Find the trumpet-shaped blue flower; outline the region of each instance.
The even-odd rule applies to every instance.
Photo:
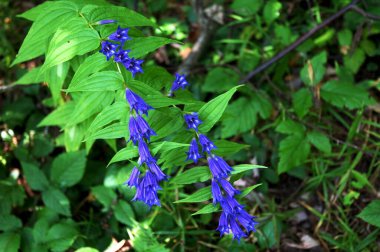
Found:
[[[148,146],[143,139],[138,142],[138,150],[140,157],[138,161],[139,164],[145,163],[148,164],[152,162],[155,162],[155,160],[152,156],[149,150]]]
[[[155,136],[156,134],[154,130],[150,128],[149,124],[148,124],[142,116],[138,115],[136,116],[136,120],[139,130],[139,132],[141,136],[149,141],[151,136]]]
[[[241,237],[246,237],[247,235],[241,228],[237,222],[236,223],[236,219],[234,215],[229,215],[228,218],[228,220],[231,232],[233,234],[233,238],[240,241]]]
[[[220,182],[221,186],[226,193],[231,197],[234,197],[235,195],[240,193],[240,191],[234,188],[227,180],[223,179],[222,179],[218,182]]]
[[[211,185],[211,190],[212,194],[213,202],[214,205],[222,201],[223,200],[223,196],[219,186],[217,182],[214,180],[212,180]]]
[[[219,219],[219,224],[217,230],[220,232],[220,236],[222,236],[222,235],[230,232],[230,229],[228,221],[228,214],[224,212],[222,212]]]
[[[136,94],[131,90],[127,88],[126,91],[126,99],[128,102],[130,106],[131,110],[135,110],[136,112],[140,114],[144,114],[148,115],[148,111],[154,108],[152,108],[152,107],[145,103],[145,102],[141,97]]]
[[[200,153],[199,154],[198,146],[197,142],[195,138],[193,138],[190,144],[189,151],[185,153],[187,153],[187,159],[185,160],[193,160],[195,164],[198,160],[199,159],[202,157]]]
[[[124,45],[125,41],[132,39],[128,36],[129,28],[122,29],[119,25],[117,29],[117,30],[109,36],[110,41],[111,40],[120,42],[122,46]]]
[[[210,170],[212,174],[213,178],[217,179],[218,180],[223,179],[229,176],[232,170],[233,170],[222,158],[218,156],[213,155],[207,158]]]
[[[198,127],[202,122],[199,118],[197,113],[193,112],[194,113],[184,115],[184,118],[186,123],[188,127],[188,129],[192,129],[191,128],[197,131],[198,131]]]
[[[134,167],[131,173],[129,178],[125,184],[126,184],[130,187],[134,187],[133,186],[137,187],[139,183],[139,181],[140,171],[135,167]]]
[[[185,75],[181,75],[177,73],[176,72],[175,77],[176,77],[173,83],[172,82],[171,92],[173,92],[181,88],[184,89],[189,85],[189,84],[185,78]]]
[[[157,179],[153,173],[149,171],[147,171],[145,175],[141,180],[139,184],[136,188],[136,192],[135,196],[132,200],[138,200],[142,201],[150,207],[154,205],[160,206],[160,202],[157,193],[157,191],[161,189],[158,183]]]
[[[116,23],[118,22],[115,20],[101,20],[96,23],[98,24],[103,25],[107,24]]]
[[[159,166],[158,166],[156,162],[152,162],[148,163],[148,166],[151,172],[155,175],[158,182],[164,180],[168,179],[167,178],[167,175],[163,173]]]
[[[117,62],[122,63],[129,59],[128,53],[132,50],[123,50],[121,49],[117,51],[114,55],[114,61]]]
[[[101,50],[99,52],[103,53],[106,57],[107,61],[116,53],[117,49],[119,46],[118,44],[114,44],[108,41],[103,41],[101,45]]]
[[[216,149],[216,147],[211,140],[207,138],[208,137],[202,134],[200,134],[199,137],[199,141],[202,147],[202,151],[205,152],[210,153],[212,149]]]
[[[248,214],[245,210],[240,210],[236,215],[238,221],[247,231],[248,232],[252,232],[250,231],[256,232],[256,227],[254,227],[258,224],[255,220],[254,221],[255,217]]]
[[[244,209],[244,206],[239,203],[234,197],[231,197],[227,195],[228,196],[225,196],[221,202],[221,206],[224,212],[231,214],[235,214],[239,212]]]
[[[138,60],[134,58],[130,58],[123,61],[123,63],[124,67],[129,71],[131,72],[133,77],[134,77],[136,73],[143,73],[143,70],[141,64],[145,61],[141,60]]]

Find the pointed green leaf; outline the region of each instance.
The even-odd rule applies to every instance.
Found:
[[[207,214],[219,211],[219,205],[215,206],[212,204],[208,204],[206,205],[202,208],[196,212],[192,214],[192,216],[195,215],[203,214]]]
[[[313,105],[312,100],[312,95],[310,91],[306,88],[302,88],[292,95],[292,97],[293,107],[295,112],[299,118],[303,118],[308,112],[309,110],[312,106]]]
[[[46,176],[43,172],[43,171],[33,164],[24,162],[21,162],[22,167],[26,181],[30,187],[34,190],[44,191],[45,190],[49,187],[49,182],[46,177]]]
[[[172,43],[181,43],[178,41],[162,37],[158,37],[150,36],[148,37],[139,37],[126,41],[124,48],[127,48],[132,51],[129,53],[130,57],[140,58],[148,54],[149,53],[154,51],[164,45]]]
[[[70,203],[66,196],[59,190],[54,188],[49,188],[51,189],[42,192],[42,199],[45,205],[56,212],[62,214],[66,216],[70,216],[71,215],[70,210]]]
[[[186,203],[201,202],[209,200],[212,196],[211,191],[211,187],[209,186],[201,189],[200,189],[194,193],[189,196],[185,198],[174,202],[175,203]]]
[[[217,122],[223,114],[227,106],[229,101],[240,86],[236,86],[225,93],[218,96],[207,103],[199,110],[199,116],[203,123],[200,125],[199,130],[202,132],[208,132]]]
[[[278,173],[280,174],[288,171],[304,163],[306,160],[310,152],[310,145],[306,137],[303,135],[294,134],[296,135],[291,135],[286,138],[280,142],[280,146],[279,151],[280,160],[278,166]]]
[[[126,147],[117,152],[111,160],[108,165],[109,165],[116,162],[128,160],[138,157],[138,149],[134,146],[129,146],[127,147]]]
[[[170,182],[178,184],[192,184],[198,182],[204,182],[208,180],[210,180],[211,176],[210,169],[206,166],[200,166],[202,167],[197,167],[191,168],[188,170],[180,174],[173,178]]]
[[[366,222],[370,224],[380,228],[380,218],[379,220],[380,212],[380,200],[374,200],[370,203],[362,210],[358,216],[360,218]]]
[[[315,131],[311,132],[310,131],[307,135],[308,140],[318,149],[323,152],[330,154],[332,149],[329,138],[325,135],[322,133]]]

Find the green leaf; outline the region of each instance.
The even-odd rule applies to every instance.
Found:
[[[117,199],[117,194],[110,188],[101,185],[91,188],[91,191],[92,193],[95,197],[105,208],[109,208],[112,205],[113,201]]]
[[[70,120],[72,116],[72,114],[75,108],[75,102],[68,102],[60,106],[55,110],[45,117],[38,125],[38,127],[49,126],[55,126],[55,125],[59,126],[63,126],[67,124]]]
[[[135,147],[131,145],[128,147],[126,147],[117,152],[111,160],[108,165],[108,166],[113,163],[117,162],[122,161],[133,159],[133,158],[138,157],[138,149]]]
[[[86,80],[88,76],[94,73],[96,73],[106,68],[111,65],[112,61],[107,61],[105,56],[102,54],[98,52],[97,52],[92,55],[87,57],[83,63],[79,66],[74,75],[69,86],[69,88],[75,87],[79,82]]]
[[[84,247],[76,250],[74,251],[76,252],[98,252],[100,251],[94,248],[88,247]]]
[[[18,17],[24,18],[31,21],[35,21],[41,13],[45,13],[45,10],[50,7],[54,3],[50,1],[47,1],[34,7],[20,14],[16,16]]]
[[[363,88],[346,82],[342,82],[338,80],[331,80],[321,87],[321,97],[326,101],[337,107],[342,108],[355,109],[362,108],[363,106],[371,104],[372,102],[367,91]]]
[[[181,43],[178,41],[162,37],[158,37],[150,36],[148,37],[137,37],[130,40],[126,41],[124,47],[132,51],[129,54],[130,57],[139,58],[143,57],[149,53],[154,51],[159,48],[167,44],[174,43]]]
[[[0,217],[0,230],[3,231],[10,231],[21,228],[22,227],[22,223],[20,219],[13,215],[7,214],[1,214]]]
[[[117,20],[120,25],[129,27],[134,26],[151,26],[156,27],[156,24],[151,21],[145,17],[129,9],[124,7],[110,6],[97,6],[89,5],[84,7],[81,11],[88,19],[91,23],[95,23],[102,20]]]
[[[51,175],[51,180],[64,187],[69,187],[74,185],[78,183],[82,178],[85,170],[86,160],[86,155],[85,151],[78,151],[74,152],[64,153],[55,158],[52,164]]]
[[[34,164],[23,162],[21,162],[21,163],[26,181],[30,187],[34,190],[44,191],[45,190],[49,187],[49,182],[46,177],[42,170],[41,170],[36,166]]]
[[[291,135],[286,138],[280,142],[279,153],[280,158],[278,166],[278,173],[280,174],[289,171],[294,168],[304,163],[306,160],[310,152],[310,145],[304,135],[294,134],[296,135]]]
[[[45,52],[47,42],[49,37],[56,31],[58,27],[63,25],[67,23],[71,18],[77,16],[77,7],[74,3],[67,1],[57,1],[48,5],[47,8],[43,8],[44,11],[40,13],[36,19],[24,40],[14,62],[13,61],[12,66],[19,63],[35,58],[41,55]]]
[[[85,248],[81,248],[74,251],[76,252],[99,252],[99,250],[93,248],[87,247],[83,247]]]
[[[40,67],[35,67],[29,71],[20,78],[14,82],[14,84],[23,85],[27,85],[32,84],[44,82],[42,76],[39,76]]]
[[[359,70],[362,65],[365,61],[366,58],[365,53],[361,48],[356,48],[354,52],[352,54],[350,53],[344,56],[343,60],[344,62],[344,66],[351,70],[352,72],[356,74]]]
[[[266,119],[270,117],[273,109],[270,99],[269,99],[267,94],[263,91],[260,90],[253,93],[252,98],[252,103],[256,110],[256,113],[258,113],[262,119]]]
[[[20,241],[21,239],[19,234],[17,233],[8,232],[0,234],[0,251],[9,252],[18,252],[20,247]]]
[[[253,190],[258,187],[262,185],[262,183],[258,184],[257,184],[244,189],[238,196],[239,198],[243,198],[247,195]]]
[[[305,130],[305,127],[301,124],[289,119],[283,121],[276,127],[275,131],[284,134],[295,134],[300,135],[304,134]]]
[[[226,115],[222,122],[222,137],[227,138],[239,134],[244,133],[254,128],[257,122],[257,112],[256,107],[253,100],[249,100],[246,98],[240,98],[229,105],[226,111]]]
[[[65,27],[59,28],[51,40],[46,56],[45,62],[41,69],[42,72],[49,68],[72,59],[75,55],[82,55],[98,48],[100,44],[100,39],[98,34],[94,29],[89,28],[87,24],[83,18],[76,17],[70,20],[70,21]]]
[[[340,47],[341,46],[350,46],[352,41],[352,37],[353,37],[351,30],[347,29],[342,29],[344,30],[339,31],[337,35],[338,35],[338,39]]]
[[[70,203],[66,196],[59,190],[54,188],[50,188],[49,190],[46,190],[42,192],[42,199],[45,205],[56,212],[62,214],[66,216],[70,216],[71,215],[70,210]]]
[[[242,164],[240,165],[233,166],[233,170],[234,169],[231,173],[232,174],[237,174],[247,171],[255,169],[264,168],[268,168],[265,166],[249,164]]]
[[[227,91],[231,88],[233,88],[237,84],[239,80],[239,76],[236,72],[229,68],[217,67],[216,67],[209,72],[206,77],[204,85],[202,85],[202,90],[205,92],[216,92],[218,93]]]
[[[88,137],[85,141],[91,141],[97,139],[115,139],[122,138],[129,139],[129,134],[128,123],[116,123],[94,132],[90,135]]]
[[[234,154],[243,149],[249,147],[248,145],[240,144],[232,141],[224,140],[218,140],[214,142],[217,147],[218,148],[214,150],[214,153],[217,155],[224,156]]]
[[[188,170],[180,174],[173,178],[170,182],[178,184],[192,184],[198,182],[204,182],[208,180],[210,180],[211,176],[210,169],[206,166],[200,166],[202,167],[197,167],[191,168]]]
[[[267,24],[269,24],[271,23],[280,16],[280,11],[282,7],[282,4],[279,2],[275,0],[269,0],[265,5],[263,13],[264,20],[265,20]]]
[[[374,200],[366,206],[359,214],[358,217],[370,224],[380,228],[380,218],[379,220],[380,212],[380,200]]]
[[[68,123],[70,126],[81,122],[87,119],[96,113],[101,111],[105,107],[109,105],[113,100],[115,95],[114,92],[108,91],[104,91],[102,92],[93,92],[83,93],[77,102],[75,108],[72,112],[71,117]]]
[[[318,149],[323,152],[330,154],[332,148],[328,137],[322,133],[315,131],[311,132],[310,131],[307,135],[308,140]]]
[[[49,230],[47,236],[47,243],[50,248],[54,251],[60,252],[61,251],[67,251],[75,241],[79,234],[77,230],[74,228],[73,224],[65,223],[57,223],[52,226]]]
[[[158,66],[152,65],[148,65],[150,66],[144,66],[144,73],[143,75],[139,75],[137,76],[138,80],[148,85],[156,90],[160,90],[164,87],[170,88],[172,83],[174,79],[173,75],[168,72],[165,68]]]
[[[260,8],[262,4],[262,0],[254,0],[256,1],[248,0],[234,0],[232,4],[231,3],[231,8],[237,13],[240,15],[246,16],[250,16],[256,14]]]
[[[327,53],[326,51],[322,51],[322,52],[315,56],[306,64],[304,66],[301,71],[300,75],[303,82],[308,85],[313,86],[318,84],[323,78],[325,74],[326,69],[325,65],[327,61]]]
[[[218,96],[207,103],[199,110],[199,116],[203,123],[200,125],[199,130],[202,132],[208,132],[217,122],[223,114],[227,106],[229,101],[240,86],[236,86],[231,89],[225,93]]]
[[[108,124],[109,124],[114,121],[122,120],[126,121],[127,117],[129,114],[129,109],[126,102],[116,102],[104,108],[96,117],[87,130],[88,133],[92,133]]]
[[[196,212],[192,214],[192,216],[195,215],[203,214],[207,214],[219,211],[219,205],[215,206],[212,204],[208,204],[206,205]]]
[[[211,187],[209,186],[207,187],[205,187],[197,191],[189,196],[185,198],[174,202],[175,203],[188,203],[199,202],[203,202],[208,200],[211,199],[212,196],[211,191]]]
[[[81,91],[86,92],[92,91],[90,92],[103,91],[112,91],[119,90],[123,89],[123,78],[120,73],[113,71],[105,71],[101,72],[98,72],[88,77],[84,80],[75,84],[71,85],[67,90],[67,92],[77,92]]]
[[[190,146],[190,144],[186,144],[174,142],[165,141],[161,142],[151,143],[152,152],[155,156],[158,152],[162,153],[170,151],[176,149]]]
[[[68,73],[70,65],[67,61],[63,63],[59,64],[51,68],[47,71],[45,73],[45,78],[51,92],[53,100],[54,105],[56,106],[62,102],[62,99],[61,90]]]
[[[307,114],[309,110],[312,106],[313,104],[312,99],[312,95],[308,89],[306,88],[302,88],[295,93],[293,93],[292,97],[293,107],[295,112],[299,118],[303,118]]]
[[[115,207],[114,212],[116,219],[120,222],[129,226],[133,226],[135,222],[134,217],[135,219],[134,213],[132,208],[129,204],[124,201],[119,201]]]

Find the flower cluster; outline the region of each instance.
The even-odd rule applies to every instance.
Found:
[[[134,167],[129,178],[125,183],[131,187],[136,187],[136,193],[133,199],[142,201],[150,207],[154,205],[160,206],[160,202],[157,193],[161,188],[158,183],[168,178],[162,171],[158,165],[156,160],[150,153],[148,146],[151,136],[156,136],[155,132],[144,118],[144,115],[148,117],[148,111],[154,109],[149,105],[138,95],[128,88],[125,91],[125,96],[130,108],[129,128],[130,136],[129,141],[138,146],[139,157],[138,162],[138,167]],[[126,41],[130,39],[128,35],[128,29],[123,29],[119,26],[115,32],[109,36],[109,39],[121,43],[117,44],[109,41],[103,41],[100,52],[104,54],[108,60],[114,56],[114,62],[123,64],[127,70],[131,72],[133,77],[139,72],[143,72],[141,65],[143,61],[128,57],[128,53],[132,50],[124,50],[123,47]],[[114,20],[104,20],[99,24],[106,24],[113,23]],[[143,175],[140,170],[144,170]]]
[[[129,28],[122,29],[118,26],[117,30],[107,38],[112,41],[102,41],[101,48],[100,52],[104,54],[108,62],[113,56],[115,62],[123,64],[126,69],[131,72],[133,77],[138,73],[144,73],[141,65],[144,61],[129,57],[130,50],[124,50],[123,47],[126,41],[132,39],[128,35]],[[104,20],[102,24],[113,23],[114,20]]]
[[[234,197],[241,192],[234,188],[227,179],[233,170],[226,162],[224,159],[213,154],[212,151],[217,148],[211,140],[205,135],[198,133],[198,127],[202,122],[199,118],[197,113],[192,113],[184,116],[185,121],[189,129],[194,129],[198,138],[202,150],[201,154],[199,151],[197,139],[193,137],[187,155],[187,160],[192,160],[196,163],[202,156],[204,153],[206,155],[210,170],[212,175],[211,188],[213,199],[213,205],[220,204],[222,211],[219,221],[219,225],[217,229],[221,235],[232,233],[234,239],[240,240],[241,237],[246,237],[248,233],[255,230],[255,226],[257,223],[254,216],[249,215],[242,205]]]

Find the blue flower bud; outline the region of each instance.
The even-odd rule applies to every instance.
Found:
[[[199,154],[198,146],[197,142],[195,138],[193,138],[190,145],[189,150],[190,151],[186,152],[187,154],[187,159],[185,160],[193,160],[195,164],[198,160],[199,159],[202,157],[200,153]]]
[[[130,106],[131,110],[135,110],[135,112],[140,114],[144,114],[148,115],[148,111],[154,108],[152,108],[152,107],[145,103],[145,102],[141,97],[136,94],[131,90],[127,88],[126,91],[126,99],[128,102]]]
[[[216,149],[216,147],[211,140],[207,138],[208,137],[202,134],[200,134],[199,137],[199,141],[202,147],[202,151],[205,152],[210,153],[212,149]]]

